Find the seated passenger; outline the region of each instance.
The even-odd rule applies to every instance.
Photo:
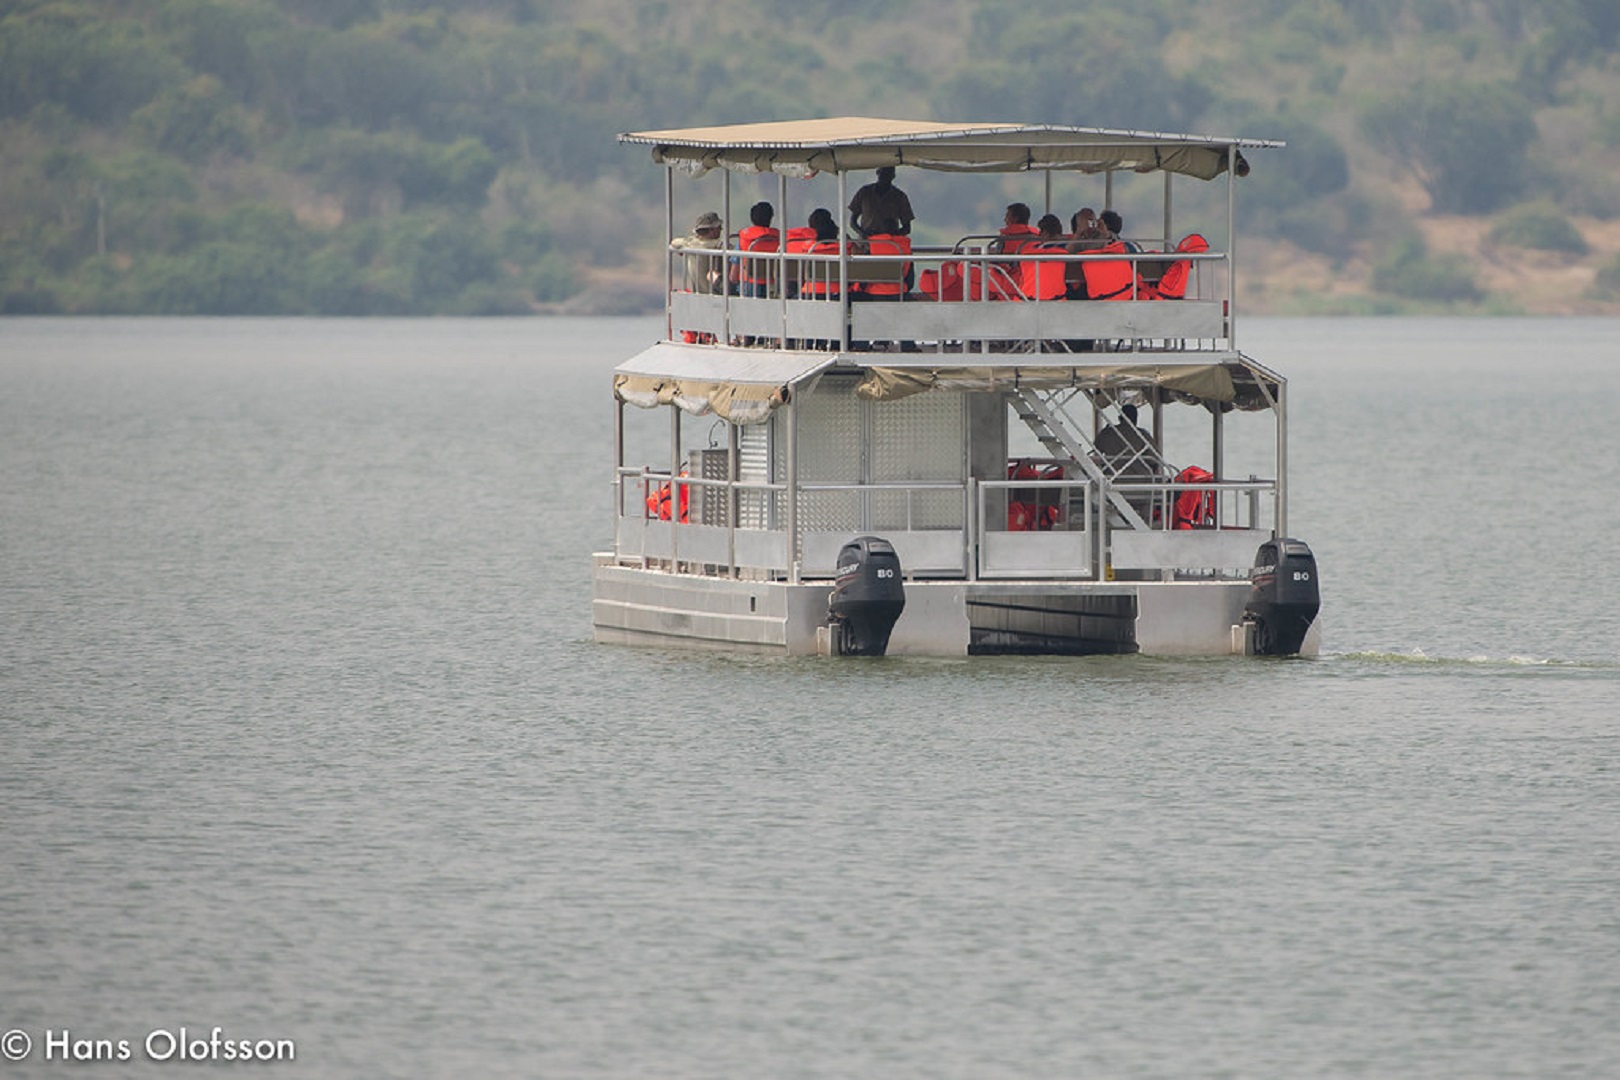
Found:
[[[800,270],[800,296],[819,299],[838,299],[840,295],[840,266],[834,261],[807,261]],[[798,249],[805,253],[817,255],[839,255],[838,226],[830,211],[824,208],[818,208],[809,215],[808,223],[815,236]],[[792,241],[788,250],[795,250]]]
[[[817,229],[809,224],[788,228],[783,241],[786,252],[791,254],[808,252],[809,248],[817,240]],[[785,268],[786,278],[784,293],[789,299],[799,296],[799,284],[804,268],[803,264],[796,260],[789,260]],[[814,211],[810,218],[815,219]]]
[[[1067,290],[1065,279],[1065,265],[1062,261],[1025,258],[1018,263],[1020,292],[1025,300],[1052,300],[1065,298]],[[1039,219],[1037,241],[1022,246],[1022,254],[1026,256],[1039,253],[1067,254],[1067,246],[1061,233],[1062,223],[1056,215],[1048,214]]]
[[[1095,211],[1089,207],[1083,207],[1072,216],[1070,241],[1068,245],[1069,254],[1078,254],[1099,249],[1108,242],[1099,226]],[[1066,295],[1068,299],[1086,299],[1087,295],[1082,261],[1075,261],[1065,264]]]
[[[1130,300],[1147,298],[1147,287],[1129,259],[1098,259],[1093,257],[1080,260],[1086,298],[1093,300]],[[1123,241],[1114,240],[1089,255],[1110,254],[1127,255],[1128,251]]]
[[[1138,245],[1123,238],[1123,223],[1121,215],[1115,210],[1109,209],[1103,211],[1099,216],[1100,227],[1104,231],[1106,240],[1110,242],[1118,241],[1125,245],[1125,250],[1132,253],[1138,253],[1142,250]]]
[[[693,254],[687,254],[685,260],[684,287],[687,292],[718,293],[724,292],[724,280],[718,256]],[[671,249],[687,251],[716,250],[721,248],[723,226],[720,216],[715,211],[706,211],[698,216],[691,232],[687,236],[674,238],[671,242]]]
[[[1004,223],[1000,230],[999,238],[991,242],[989,249],[992,254],[1016,254],[1024,245],[1033,241],[1038,235],[1038,230],[1030,225],[1031,210],[1027,204],[1017,202],[1008,205],[1004,214]],[[1011,270],[1012,264],[1005,264]]]
[[[777,252],[780,240],[778,230],[772,227],[774,209],[770,203],[762,201],[753,205],[750,210],[750,225],[739,232],[739,250],[763,254]],[[740,295],[746,297],[767,297],[775,274],[776,260],[769,258],[744,258],[738,261],[737,274]]]
[[[699,251],[717,250],[723,247],[723,226],[720,216],[715,211],[705,211],[698,216],[688,236],[673,238],[670,248],[685,252],[683,282],[685,291],[710,294],[725,292],[726,284],[721,258],[718,254],[693,254]],[[711,343],[715,340],[711,333],[683,328],[682,337],[686,343]]]
[[[1082,207],[1071,218],[1070,252],[1078,252],[1093,249],[1107,243],[1099,226],[1095,211],[1089,207]]]

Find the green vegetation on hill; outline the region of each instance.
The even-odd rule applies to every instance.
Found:
[[[698,7],[634,0],[575,5],[548,0],[0,0],[0,313],[512,314],[567,300],[599,272],[629,265],[654,242],[665,206],[658,171],[613,139],[622,130],[845,114],[1215,131],[1289,140],[1289,150],[1261,156],[1242,190],[1250,228],[1365,274],[1368,288],[1446,304],[1477,304],[1485,295],[1466,269],[1412,241],[1414,214],[1506,215],[1492,242],[1577,252],[1568,217],[1619,218],[1620,6],[1609,0],[1232,0],[1199,5],[1143,0],[1124,7],[1083,0],[898,0],[879,9],[851,0],[722,0]],[[918,176],[906,185],[940,230],[963,230],[1000,217],[995,205],[954,205],[942,179]],[[1008,178],[1001,192],[1028,194],[1028,179]],[[1402,204],[1405,191],[1425,193],[1428,209]]]

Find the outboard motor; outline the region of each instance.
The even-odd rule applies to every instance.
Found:
[[[1251,575],[1252,590],[1244,612],[1244,622],[1252,627],[1252,647],[1254,655],[1289,656],[1298,654],[1306,634],[1321,607],[1315,557],[1305,542],[1290,538],[1277,538],[1259,546]]]
[[[844,545],[838,555],[836,584],[829,601],[829,616],[833,631],[835,652],[842,655],[881,656],[885,654],[892,629],[902,612],[905,601],[899,559],[891,544],[882,538],[861,536]]]

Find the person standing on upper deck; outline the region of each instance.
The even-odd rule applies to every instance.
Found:
[[[865,236],[885,221],[892,221],[898,230],[895,235],[909,235],[911,223],[915,218],[906,193],[894,185],[895,167],[883,166],[876,170],[876,181],[863,186],[856,192],[849,205],[852,227],[860,235]]]

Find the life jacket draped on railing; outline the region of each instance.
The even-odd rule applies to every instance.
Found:
[[[1192,268],[1192,261],[1187,259],[1173,261],[1164,272],[1157,284],[1144,287],[1147,299],[1184,299]],[[1207,241],[1201,234],[1193,233],[1183,238],[1177,246],[1176,251],[1183,254],[1208,252],[1209,246]]]
[[[986,276],[986,265],[976,261],[965,265],[961,261],[952,260],[943,263],[938,270],[924,270],[917,276],[917,292],[929,300],[960,301],[967,299],[977,301],[986,298],[983,282]],[[990,263],[988,267],[989,290],[988,298],[992,300],[1011,300],[1023,298],[1016,280],[1000,264]]]
[[[1175,494],[1172,511],[1172,527],[1177,530],[1215,528],[1217,523],[1215,493],[1213,489],[1183,489]],[[1188,466],[1175,476],[1175,483],[1182,484],[1213,482],[1214,478],[1211,473],[1197,466]]]

